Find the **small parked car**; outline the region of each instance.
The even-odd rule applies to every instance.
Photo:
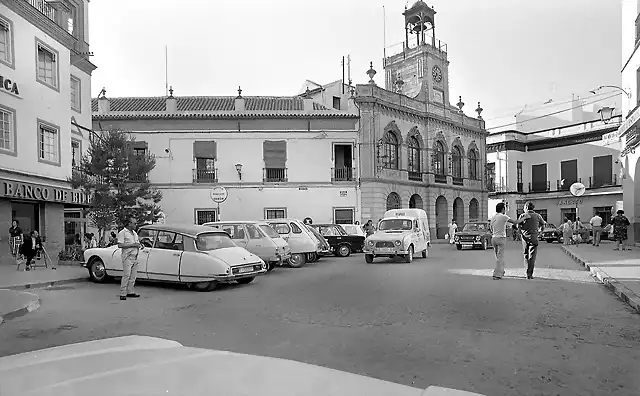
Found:
[[[197,291],[212,291],[221,283],[236,282],[242,284],[249,284],[258,276],[267,272],[267,264],[259,257],[236,245],[227,233],[200,225],[178,225],[156,224],[141,227],[138,232],[140,244],[144,246],[138,253],[138,279],[142,279],[186,284]],[[100,283],[111,277],[121,277],[123,272],[121,257],[121,249],[116,245],[106,248],[92,248],[84,251],[84,267],[88,269],[91,280]]]
[[[308,255],[308,261],[313,262],[318,261],[322,257],[329,255],[333,252],[333,250],[327,239],[322,235],[311,225],[307,224],[306,227],[308,228],[309,232],[313,234],[316,239],[319,243],[319,247],[317,253],[312,253]]]
[[[343,228],[348,235],[354,235],[361,236],[366,238],[366,234],[363,229],[361,225],[353,224],[340,224],[339,226]]]
[[[480,248],[484,250],[492,246],[491,241],[492,237],[492,233],[489,222],[469,222],[464,225],[462,231],[455,233],[454,240],[457,250],[462,250],[463,247]]]
[[[555,241],[562,243],[563,241],[563,234],[561,230],[557,228],[553,223],[547,223],[540,234],[539,240],[543,240],[549,243],[553,243]]]
[[[282,249],[274,239],[263,232],[258,222],[252,221],[225,221],[221,222],[213,222],[205,223],[204,225],[227,232],[236,245],[244,248],[259,257],[268,264],[267,271],[271,271],[277,266],[281,266],[290,256],[290,250],[287,243],[276,233],[271,228],[271,232],[276,235],[279,240],[283,242],[286,248]]]
[[[308,254],[317,253],[320,249],[321,244],[302,222],[296,219],[290,219],[280,218],[278,219],[269,219],[263,220],[268,224],[289,244],[291,251],[291,256],[288,261],[290,266],[296,268],[303,266],[307,261]]]
[[[364,236],[350,235],[339,225],[335,224],[313,224],[312,227],[316,229],[328,242],[336,256],[343,257],[348,257],[353,251],[358,252],[362,252],[365,238]]]

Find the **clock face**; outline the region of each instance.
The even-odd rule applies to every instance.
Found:
[[[434,66],[432,69],[432,77],[435,82],[439,83],[441,82],[443,77],[442,74],[442,70],[438,67],[440,66]]]

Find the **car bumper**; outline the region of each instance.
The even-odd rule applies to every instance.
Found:
[[[467,246],[483,246],[483,241],[455,241],[456,246],[457,245],[460,245],[464,247]]]
[[[405,255],[409,252],[401,247],[385,248],[377,248],[375,247],[371,248],[365,246],[362,251],[366,254],[381,255],[379,256],[390,255]]]
[[[321,256],[324,256],[332,254],[333,248],[321,248],[323,249],[318,249],[315,253]]]
[[[227,282],[234,281],[239,279],[258,276],[266,273],[267,269],[265,268],[260,269],[262,270],[243,273],[224,275],[215,275],[211,277],[216,281],[221,282]]]

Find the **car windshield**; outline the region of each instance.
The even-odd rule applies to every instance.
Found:
[[[237,246],[230,237],[229,235],[220,233],[206,233],[204,234],[199,234],[196,239],[196,246],[197,250],[202,251],[208,251]]]
[[[287,235],[292,231],[287,223],[270,223],[270,226],[279,234],[283,235]]]
[[[321,235],[326,236],[343,236],[347,235],[345,231],[340,227],[338,225],[338,227],[331,225],[330,226],[320,225],[321,226],[314,227]]]
[[[463,231],[466,231],[475,232],[479,231],[483,232],[487,230],[487,225],[482,223],[468,223],[464,225]]]
[[[554,224],[548,223],[547,223],[544,228],[547,229],[556,229],[556,226]]]
[[[390,230],[412,230],[412,221],[407,219],[385,219],[380,222],[378,229],[383,231]]]
[[[271,227],[268,225],[260,225],[260,228],[268,237],[273,238],[281,238],[279,234]]]

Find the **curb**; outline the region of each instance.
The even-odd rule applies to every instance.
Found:
[[[640,297],[617,280],[595,265],[593,265],[589,262],[587,262],[579,256],[569,251],[566,247],[562,246],[562,250],[580,264],[585,267],[586,270],[590,271],[591,275],[613,292],[621,299],[635,310],[640,315]]]
[[[89,277],[80,277],[74,278],[54,281],[47,281],[27,284],[7,286],[0,286],[1,289],[14,290],[37,289],[61,285],[76,283],[85,282],[89,282]]]
[[[31,301],[27,306],[13,311],[0,316],[0,324],[12,319],[22,316],[30,312],[37,310],[40,306],[41,301],[40,297],[32,293],[24,292],[32,295],[37,298]]]

